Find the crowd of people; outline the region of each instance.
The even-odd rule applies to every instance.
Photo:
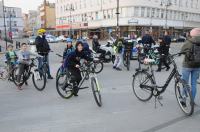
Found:
[[[14,65],[18,64],[19,72],[17,76],[17,81],[21,81],[21,76],[24,71],[30,62],[30,56],[33,55],[38,57],[38,68],[41,69],[44,61],[48,63],[48,79],[53,79],[49,65],[49,53],[52,51],[45,37],[46,30],[40,29],[37,36],[35,41],[37,52],[39,54],[33,54],[27,50],[27,44],[23,43],[19,52],[17,54],[13,49],[13,45],[9,45],[6,55],[7,63],[11,70]],[[195,99],[196,93],[196,84],[198,77],[199,79],[200,67],[200,28],[194,28],[190,33],[190,38],[187,40],[182,48],[182,52],[188,51],[185,56],[183,63],[182,74],[182,78],[189,83],[189,79],[191,76],[191,81],[192,93],[193,99]],[[90,49],[88,43],[83,40],[77,40],[77,41],[74,47],[72,38],[67,38],[66,43],[66,47],[63,52],[64,68],[67,68],[72,74],[75,78],[75,81],[79,84],[82,78],[79,68],[80,68],[80,60],[83,59],[86,61],[92,61],[92,57],[90,55]],[[158,42],[159,46],[158,51],[159,51],[160,59],[158,66],[157,72],[161,72],[162,68],[161,69],[162,65],[165,65],[167,71],[171,68],[167,62],[167,58],[169,54],[169,51],[171,43],[171,39],[168,32],[166,30],[163,36],[159,37]],[[113,49],[115,56],[114,64],[113,65],[113,69],[120,71],[122,70],[121,66],[123,59],[123,49],[124,39],[119,38],[114,41]],[[148,30],[147,30],[142,38],[138,43],[142,44],[145,54],[148,54],[148,52],[151,48],[153,44],[154,46],[156,43]],[[94,34],[92,43],[92,47],[95,52],[100,53],[103,57],[106,53],[106,51],[101,49],[101,44],[99,43],[98,36]],[[74,88],[75,94],[73,95],[77,96],[78,92],[78,88]]]

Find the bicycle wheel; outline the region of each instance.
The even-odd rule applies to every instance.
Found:
[[[115,59],[115,55],[112,55],[112,62],[114,65]]]
[[[12,72],[14,72],[12,74],[12,78],[15,85],[18,86],[22,86],[26,81],[27,80],[24,73],[21,75],[21,80],[19,82],[17,81],[19,70],[17,67],[15,68],[14,68]]]
[[[131,56],[127,55],[127,67],[126,65],[128,72],[130,69],[130,57]]]
[[[9,77],[8,68],[6,67],[1,67],[0,70],[0,79],[5,80]]]
[[[45,62],[42,67],[43,73],[47,79],[48,76],[48,66]]]
[[[149,88],[141,87],[141,85],[152,86],[153,86],[153,80],[147,72],[143,71],[139,71],[133,76],[133,80],[132,85],[133,91],[136,97],[141,101],[145,102],[151,99],[153,95],[153,90]]]
[[[103,62],[99,61],[95,62],[94,63],[95,73],[97,74],[101,72],[103,70],[104,66]]]
[[[127,59],[126,54],[123,54],[123,63],[126,68],[127,66]]]
[[[45,89],[46,85],[46,76],[43,74],[45,73],[43,73],[37,69],[35,69],[32,74],[32,80],[35,88],[39,91],[41,91]]]
[[[191,91],[191,89],[189,85],[182,79],[181,79],[175,83],[175,92],[176,98],[181,109],[184,113],[188,116],[192,115],[194,111],[194,102],[192,98]]]
[[[91,84],[93,95],[96,103],[100,108],[102,106],[102,102],[101,98],[100,87],[97,81],[93,76],[91,79]]]
[[[70,82],[69,84],[69,79],[67,75],[68,74],[66,74],[58,76],[58,78],[56,78],[56,88],[58,93],[62,98],[67,99],[71,98],[73,95],[73,86]]]

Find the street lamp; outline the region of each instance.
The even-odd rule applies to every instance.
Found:
[[[120,37],[119,34],[119,14],[120,16],[119,9],[119,0],[117,0],[117,8],[116,8],[117,22],[116,33],[116,37],[119,38]]]
[[[66,9],[67,12],[68,10],[70,14],[69,18],[70,16],[69,20],[70,24],[70,28],[69,33],[70,31],[70,37],[72,37],[72,11],[74,11],[75,10],[73,4],[70,4]]]
[[[6,47],[7,50],[7,32],[6,26],[6,22],[5,18],[6,20],[5,15],[5,11],[4,0],[2,0],[3,11],[4,25],[4,31],[5,35]]]
[[[167,29],[168,13],[168,8],[173,4],[169,1],[171,0],[164,0],[164,3],[162,0],[160,5],[165,7],[165,14],[166,12],[165,17],[165,29]]]

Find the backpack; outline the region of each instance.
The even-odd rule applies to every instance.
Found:
[[[189,57],[191,59],[189,60],[195,63],[200,63],[200,44],[193,44]]]

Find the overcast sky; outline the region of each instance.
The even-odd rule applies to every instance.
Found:
[[[5,1],[5,5],[7,6],[18,7],[22,8],[23,13],[27,13],[29,9],[30,10],[36,10],[39,5],[44,1],[42,0],[3,0]],[[54,2],[55,2],[55,0],[49,0],[47,1]]]

